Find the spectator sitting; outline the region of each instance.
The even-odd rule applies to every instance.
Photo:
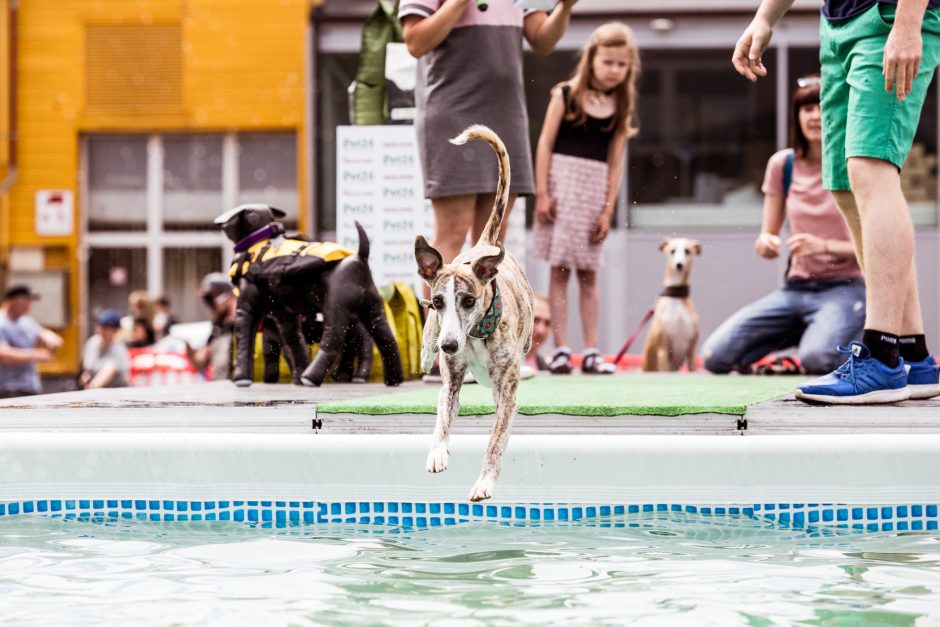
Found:
[[[148,323],[146,319],[142,318],[134,318],[129,340],[125,343],[128,348],[142,348],[151,346],[155,344],[155,334],[154,330]]]
[[[172,313],[169,297],[164,294],[157,298],[154,304],[154,314],[152,324],[156,339],[161,339],[167,336],[171,326],[180,322],[179,317]]]
[[[114,309],[107,309],[99,314],[97,318],[96,333],[86,341],[83,352],[82,365],[82,372],[79,378],[79,386],[84,389],[124,387],[129,385],[129,375],[130,361],[127,348],[117,337],[121,325],[122,315]]]
[[[61,347],[63,342],[59,335],[48,329],[44,328],[28,314],[34,300],[38,298],[27,285],[13,285],[6,291],[0,313],[0,398],[8,398],[42,393],[42,388],[37,363],[51,360],[51,352]]]
[[[133,328],[134,320],[140,318],[146,320],[148,325],[153,329],[155,314],[155,305],[154,301],[146,290],[135,290],[128,295],[128,314],[124,316],[121,321],[121,332],[118,339],[125,342],[130,340]]]
[[[789,254],[785,285],[739,310],[721,324],[703,344],[702,353],[705,368],[714,373],[726,373],[734,369],[748,373],[751,364],[770,353],[795,345],[803,372],[821,374],[833,370],[845,359],[836,346],[847,345],[861,336],[865,317],[865,286],[850,237],[849,229],[831,193],[823,188],[822,127],[820,112],[820,80],[817,74],[801,78],[791,101],[791,149],[778,151],[769,159],[762,188],[764,199],[763,225],[754,245],[758,256],[772,260],[784,252]],[[790,237],[781,241],[780,232],[785,221],[789,223]]]
[[[534,322],[531,348],[524,358],[524,364],[536,370],[543,371],[549,369],[545,360],[538,352],[541,347],[545,342],[551,331],[551,313],[549,303],[547,297],[542,294],[536,294],[534,302]]]
[[[195,349],[187,345],[187,353],[195,368],[204,371],[211,366],[211,379],[222,380],[231,378],[232,366],[233,333],[237,304],[237,298],[228,276],[220,271],[205,276],[198,293],[209,310],[213,325],[211,333],[205,346]]]

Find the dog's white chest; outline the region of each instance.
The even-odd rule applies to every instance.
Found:
[[[681,299],[665,298],[658,304],[656,313],[662,326],[670,340],[671,348],[676,352],[682,354],[689,349],[692,339],[696,332],[696,322],[690,310]]]
[[[492,388],[493,386],[489,371],[489,352],[486,347],[485,341],[473,338],[468,338],[467,348],[468,362],[468,368],[478,383],[486,387]]]

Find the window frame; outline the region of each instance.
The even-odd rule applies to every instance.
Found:
[[[80,311],[88,312],[88,261],[92,249],[125,248],[141,248],[146,250],[147,269],[145,289],[152,294],[163,293],[165,284],[164,250],[178,248],[219,248],[223,268],[230,266],[233,256],[232,244],[220,230],[168,230],[164,223],[164,137],[181,135],[178,131],[168,130],[160,133],[136,133],[124,131],[120,135],[138,135],[146,137],[146,222],[144,230],[91,230],[88,210],[90,197],[89,177],[90,163],[89,138],[103,136],[109,133],[88,132],[81,135],[79,141],[79,178],[80,226],[80,257],[83,261],[79,265]],[[234,207],[239,193],[239,135],[244,134],[258,135],[266,133],[289,134],[295,138],[294,147],[295,153],[300,150],[296,128],[281,129],[233,131],[214,133],[199,131],[198,135],[212,134],[222,136],[222,189],[220,213],[226,208]],[[86,335],[88,321],[81,315],[81,334]],[[300,189],[298,180],[295,184],[299,206]],[[299,180],[301,174],[298,169],[295,174]],[[298,220],[301,207],[297,206]]]

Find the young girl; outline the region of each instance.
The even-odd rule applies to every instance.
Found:
[[[580,288],[580,305],[585,347],[582,371],[587,374],[612,374],[617,367],[605,361],[597,347],[598,307],[597,275],[602,243],[608,234],[620,184],[623,154],[626,140],[638,131],[632,124],[635,101],[635,81],[640,69],[638,52],[631,29],[622,23],[608,23],[595,30],[583,52],[574,77],[554,87],[537,147],[536,162],[536,193],[535,256],[551,263],[549,295],[556,348],[548,369],[557,374],[571,373],[571,356],[567,335],[567,286],[571,270],[576,271]]]

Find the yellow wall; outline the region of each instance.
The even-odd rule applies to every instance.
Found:
[[[79,307],[79,232],[80,192],[78,188],[79,142],[82,132],[122,131],[127,132],[257,130],[294,130],[297,134],[301,229],[306,227],[306,185],[308,157],[305,153],[304,96],[305,40],[312,0],[77,0],[19,0],[18,86],[19,178],[10,195],[9,222],[11,245],[44,247],[46,269],[61,268],[69,271],[69,327],[63,330],[67,346],[45,372],[75,372],[80,352]],[[86,93],[86,27],[132,25],[180,25],[182,56],[179,105],[154,107],[152,103],[138,102],[116,106],[95,106]],[[72,237],[40,237],[35,234],[34,198],[37,189],[72,189],[77,207]],[[5,10],[8,0],[0,0]]]
[[[9,46],[9,0],[0,0],[0,281],[5,278],[6,261],[9,244],[9,194],[3,192],[6,179],[11,173],[9,167],[9,125],[10,69],[8,56]]]

